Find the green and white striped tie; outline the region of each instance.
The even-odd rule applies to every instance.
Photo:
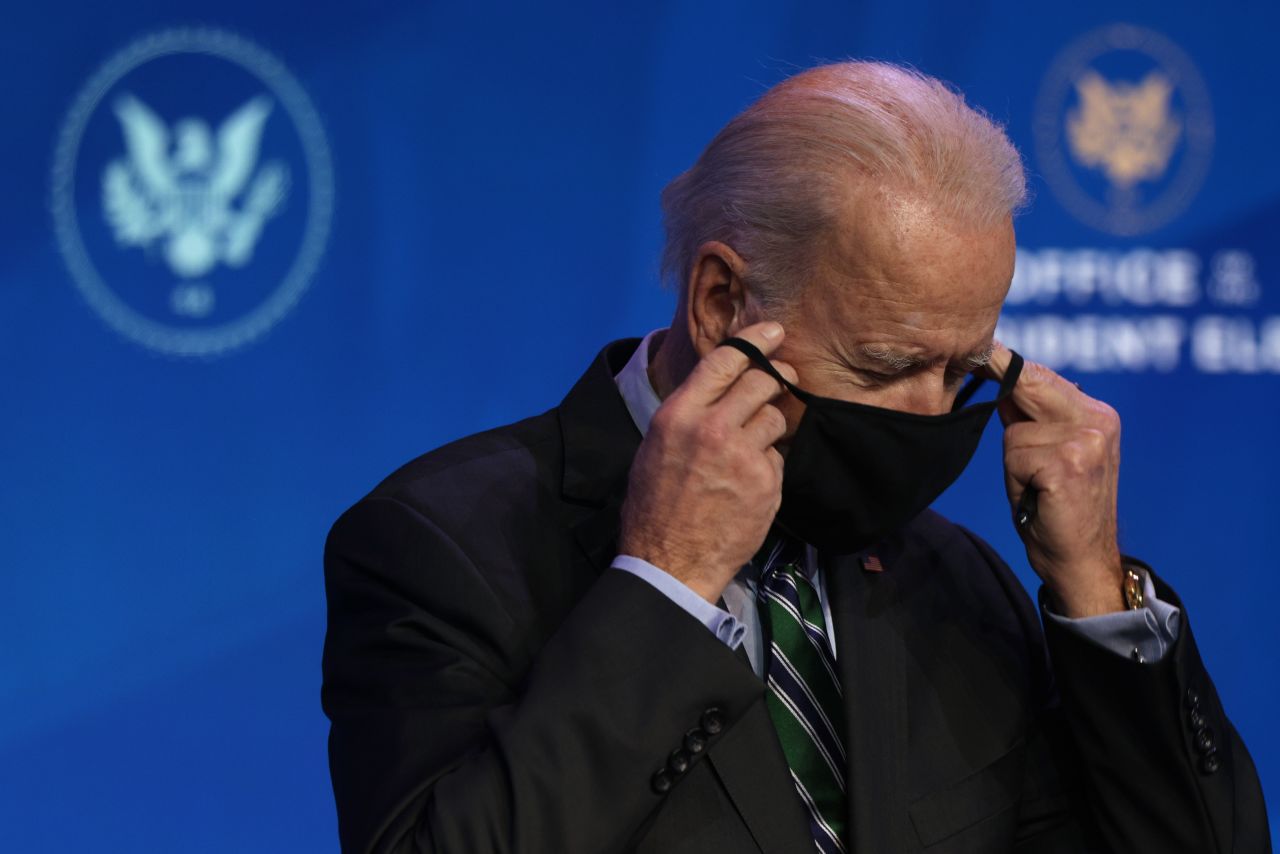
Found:
[[[846,803],[845,772],[847,761],[843,739],[843,704],[841,687],[830,648],[820,596],[800,565],[802,550],[797,543],[778,543],[766,564],[757,587],[760,616],[768,643],[766,674],[766,701],[799,794],[809,816],[810,826],[818,850],[827,854],[845,851]]]

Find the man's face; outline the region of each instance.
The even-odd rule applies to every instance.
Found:
[[[775,356],[796,368],[799,387],[817,395],[921,414],[947,413],[967,375],[983,361],[991,345],[998,316],[1013,274],[1015,242],[1011,219],[989,229],[964,228],[938,214],[926,203],[881,192],[852,205],[811,281],[783,321],[787,336]],[[791,436],[805,408],[793,396],[785,395],[776,402],[787,417]]]

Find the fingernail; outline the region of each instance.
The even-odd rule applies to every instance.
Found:
[[[778,340],[783,335],[783,330],[780,324],[771,322],[763,326],[761,333],[764,338],[770,341]]]

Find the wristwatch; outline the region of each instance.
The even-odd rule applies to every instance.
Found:
[[[1123,567],[1122,590],[1127,607],[1131,610],[1138,610],[1143,608],[1145,603],[1144,587],[1142,578],[1136,571],[1129,567]]]

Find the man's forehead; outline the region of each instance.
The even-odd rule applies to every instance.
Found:
[[[918,282],[915,273],[923,268],[940,268],[952,273],[954,284],[961,287],[976,276],[987,277],[994,272],[1007,283],[1012,276],[1016,242],[1011,217],[996,223],[981,225],[964,221],[941,211],[938,206],[926,198],[881,186],[852,191],[837,215],[836,225],[822,253],[822,265],[850,275],[866,276],[865,284],[872,285],[879,279],[892,284],[938,284],[936,277],[927,277]]]

